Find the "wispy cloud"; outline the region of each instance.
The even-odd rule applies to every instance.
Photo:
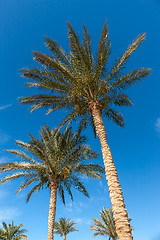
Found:
[[[92,221],[93,220],[86,217],[81,217],[83,218],[77,217],[79,218],[73,218],[73,220],[76,224],[81,225],[81,224],[86,225],[91,225]]]
[[[8,220],[10,220],[10,221],[14,219],[20,215],[20,213],[19,209],[15,208],[16,207],[10,208],[9,207],[4,209],[0,208],[0,222]]]
[[[2,145],[6,143],[6,141],[7,143],[10,138],[10,136],[6,133],[0,130],[0,145]]]
[[[4,156],[0,156],[0,163],[4,163],[10,160],[12,159]]]
[[[101,196],[100,198],[99,194],[96,196],[91,195],[89,199],[86,199],[88,200],[84,202],[82,201],[74,201],[66,204],[64,210],[66,214],[70,214],[75,213],[73,214],[78,214],[82,213],[86,211],[90,205],[95,205],[96,207],[97,203],[98,202],[102,202],[106,200],[106,196]],[[63,205],[62,206],[63,208]]]
[[[73,202],[66,204],[65,209],[66,211],[71,213],[74,212],[80,212],[84,211],[84,208],[87,208],[89,203],[84,203],[80,201],[76,201],[78,202]]]
[[[83,222],[83,218],[77,217],[79,218],[74,218],[74,222],[76,222],[78,224],[82,224]]]
[[[8,197],[9,193],[7,191],[1,190],[0,191],[0,200],[2,200],[7,197]]]
[[[72,202],[68,204],[66,204],[66,209],[68,212],[72,212],[73,210],[73,203]]]
[[[12,106],[12,104],[7,104],[9,105],[4,105],[0,106],[0,110],[3,110],[7,108]]]
[[[155,129],[160,135],[160,117],[156,120],[155,125]]]

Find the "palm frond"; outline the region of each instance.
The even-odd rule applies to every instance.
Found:
[[[46,41],[45,44],[49,50],[53,53],[54,57],[56,58],[64,64],[68,66],[70,66],[70,61],[67,55],[64,51],[55,40],[50,39],[50,38],[46,36],[44,37]]]
[[[113,89],[121,89],[123,90],[130,86],[135,84],[135,83],[140,81],[144,78],[151,74],[151,69],[149,68],[139,68],[141,69],[136,69],[132,71],[128,72],[128,73],[121,76],[117,79],[115,79],[115,81],[107,86],[108,90],[109,91]]]
[[[76,177],[72,177],[72,183],[75,188],[76,189],[80,192],[82,192],[85,196],[89,198],[89,195],[85,187],[82,182],[79,181]]]
[[[14,179],[17,179],[23,177],[27,177],[30,175],[28,173],[24,172],[20,172],[16,173],[13,174],[9,175],[8,175],[2,178],[1,177],[0,184],[10,181]]]
[[[71,80],[73,81],[74,79],[74,75],[73,77],[72,73],[69,68],[68,68],[60,61],[54,58],[51,57],[53,56],[49,56],[40,52],[33,52],[34,56],[34,60],[38,61],[41,65],[46,67],[47,69],[51,69],[51,70],[56,72],[62,77],[66,79]]]
[[[110,54],[110,49],[111,43],[110,39],[106,44],[107,37],[108,39],[108,33],[107,22],[106,20],[102,31],[101,36],[99,43],[98,49],[96,57],[95,72],[95,78],[97,81],[97,83],[102,75],[103,77],[105,72],[106,72],[105,68],[108,61],[108,58]]]
[[[84,35],[83,40],[83,47],[86,58],[87,65],[89,70],[92,71],[93,65],[93,59],[91,45],[91,39],[90,35],[89,35],[87,30],[84,24],[83,26],[83,37]]]
[[[59,183],[59,185],[58,192],[61,199],[64,205],[65,205],[65,202],[64,191],[62,186],[63,185]]]
[[[72,201],[73,201],[73,196],[71,190],[71,182],[66,180],[67,181],[63,181],[63,184],[69,195]]]
[[[9,150],[6,150],[4,151],[12,154],[17,155],[17,156],[22,158],[22,160],[35,164],[37,164],[37,161],[36,161],[32,158],[29,156],[24,152],[17,150],[13,150],[15,149],[11,150],[13,149]],[[16,141],[17,145],[18,144],[22,141]],[[26,144],[26,149],[28,149],[27,146]]]
[[[111,98],[111,100],[115,105],[116,106],[131,106],[134,104],[132,102],[126,94],[122,93],[118,94],[117,95],[117,96],[113,98]]]
[[[122,68],[123,70],[124,65],[133,52],[141,45],[142,41],[146,40],[145,39],[146,34],[144,33],[140,35],[129,45],[129,46],[123,55],[119,58],[117,60],[111,69],[111,70],[106,79],[107,84],[111,79],[112,81],[113,77],[117,76],[117,74]]]
[[[32,176],[30,174],[28,177],[25,181],[25,182],[21,184],[21,185],[17,190],[17,194],[21,192],[19,191],[21,191],[27,187],[31,184],[33,183],[37,180],[38,182],[39,178],[38,177],[36,178],[37,175],[36,174]]]
[[[110,238],[108,239],[113,239],[113,240],[117,239],[117,235],[114,221],[113,216],[113,214],[112,209],[108,208],[109,209],[103,208],[104,209],[100,211],[100,216],[102,220],[102,221],[96,218],[93,218],[94,225],[92,225],[90,226],[90,230],[95,231],[94,237],[99,236],[97,235],[103,236],[107,236]]]
[[[76,167],[75,171],[82,174],[83,176],[83,174],[89,177],[97,179],[101,179],[102,177],[101,173],[102,175],[105,171],[104,172],[104,167],[102,167],[96,164],[90,163],[86,165],[81,163],[82,164],[80,164]]]
[[[69,31],[68,29],[68,32],[69,37],[70,49],[72,54],[76,60],[76,61],[80,61],[82,65],[80,66],[78,66],[85,70],[87,70],[86,65],[85,56],[83,50],[83,48],[81,46],[78,35],[77,36],[71,25],[68,21],[67,23]]]
[[[46,109],[51,108],[52,110],[52,111],[56,109],[57,108],[61,109],[62,108],[66,105],[67,105],[63,99],[62,101],[62,97],[58,96],[46,95],[39,94],[41,95],[33,95],[29,97],[30,96],[26,97],[19,97],[19,102],[22,104],[34,104],[31,107],[31,112],[39,108],[48,108]],[[61,103],[61,106],[57,106],[57,103]],[[51,110],[50,111],[51,113]]]
[[[124,127],[124,120],[123,115],[119,112],[113,109],[109,109],[109,107],[106,111],[105,109],[103,113],[108,119],[108,120],[112,120],[118,125],[121,127]]]
[[[26,201],[28,204],[28,200],[29,201],[32,194],[36,191],[38,193],[42,186],[42,182],[41,182],[37,184],[29,191],[28,195],[27,193]]]

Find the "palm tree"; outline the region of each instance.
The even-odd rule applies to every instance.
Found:
[[[24,189],[32,184],[34,184],[28,194],[26,200],[28,202],[31,196],[35,191],[37,192],[45,187],[50,189],[50,201],[48,223],[48,240],[53,240],[53,233],[55,218],[56,208],[57,190],[63,202],[65,205],[64,190],[68,192],[73,201],[73,197],[71,187],[75,188],[86,196],[89,197],[87,190],[80,179],[80,175],[85,175],[92,178],[101,179],[101,175],[104,171],[103,167],[102,167],[97,164],[89,163],[85,163],[86,160],[89,160],[97,157],[97,155],[89,146],[85,145],[86,138],[78,134],[74,134],[71,132],[71,128],[62,133],[59,132],[46,126],[40,129],[40,140],[37,139],[30,134],[30,141],[27,143],[20,141],[16,141],[16,144],[29,151],[30,155],[20,150],[9,150],[5,151],[21,157],[21,162],[9,162],[0,164],[0,173],[12,172],[10,175],[5,176],[0,179],[0,184],[9,181],[13,179],[24,178],[24,181],[18,189],[17,193]],[[15,174],[11,171],[16,171]]]
[[[58,222],[55,222],[54,229],[54,233],[59,234],[62,236],[63,236],[63,240],[66,240],[66,235],[71,232],[78,231],[76,228],[78,227],[73,225],[75,225],[75,222],[71,221],[71,219],[67,219],[64,217],[65,218],[60,218]]]
[[[60,126],[66,123],[68,125],[74,120],[79,120],[79,131],[84,127],[90,124],[100,140],[107,181],[108,183],[110,196],[118,239],[122,240],[126,239],[129,240],[133,239],[127,212],[125,205],[121,187],[119,182],[117,173],[110,149],[107,142],[107,136],[103,121],[103,116],[113,121],[121,127],[125,126],[122,114],[117,111],[115,107],[126,106],[130,106],[134,104],[125,93],[126,89],[151,74],[149,68],[140,68],[126,73],[123,71],[126,63],[131,55],[140,45],[145,38],[145,34],[141,34],[131,43],[127,49],[115,62],[111,68],[108,65],[108,60],[110,53],[111,42],[108,37],[108,30],[106,22],[105,22],[96,54],[93,56],[91,48],[91,39],[85,27],[83,33],[84,37],[82,43],[80,43],[79,37],[75,32],[69,22],[68,24],[69,32],[70,53],[66,53],[58,44],[56,41],[46,37],[46,45],[51,52],[51,55],[47,55],[40,52],[33,52],[34,56],[34,60],[41,64],[42,68],[25,68],[21,70],[22,76],[34,80],[25,84],[29,87],[37,87],[43,93],[20,98],[20,103],[25,104],[31,104],[31,111],[40,108],[44,108],[48,109],[48,113],[58,109],[69,110],[69,113]]]
[[[104,206],[103,210],[100,211],[100,216],[102,220],[102,221],[96,218],[93,218],[94,225],[91,225],[90,230],[96,231],[96,234],[95,232],[94,237],[99,236],[97,235],[104,236],[108,236],[109,238],[109,240],[115,240],[117,239],[117,235],[116,231],[115,224],[113,217],[113,213],[111,208],[106,209]]]
[[[28,231],[24,229],[19,230],[21,229],[20,228],[24,225],[23,224],[17,225],[19,226],[14,226],[14,224],[12,220],[12,224],[8,224],[8,227],[7,224],[4,222],[2,222],[3,229],[0,229],[0,240],[15,240],[28,239],[28,237],[23,233],[27,233]]]

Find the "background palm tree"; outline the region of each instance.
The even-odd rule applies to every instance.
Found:
[[[109,240],[115,240],[117,239],[117,235],[116,231],[115,224],[113,217],[113,213],[111,208],[106,209],[104,206],[103,210],[100,211],[100,216],[102,220],[102,221],[96,218],[93,218],[94,225],[91,225],[90,230],[92,230],[96,232],[95,234],[94,232],[94,237],[99,236],[97,235],[104,236],[108,236],[109,238]]]
[[[23,225],[24,224],[17,225],[19,226],[14,225],[13,220],[12,223],[7,225],[5,222],[2,222],[3,229],[0,228],[0,240],[15,240],[28,239],[28,237],[23,233],[25,233],[29,232],[25,229],[20,229]]]
[[[100,179],[104,169],[97,164],[89,163],[87,165],[86,161],[97,157],[97,155],[90,147],[85,144],[86,138],[77,134],[72,134],[71,128],[62,133],[58,132],[45,126],[46,127],[41,128],[40,135],[40,140],[36,139],[30,133],[30,140],[28,144],[21,141],[16,141],[16,144],[30,152],[33,155],[31,156],[20,150],[8,150],[6,151],[22,158],[22,162],[9,162],[0,164],[0,172],[3,173],[15,171],[17,172],[10,175],[4,176],[0,181],[1,184],[8,181],[22,177],[25,180],[18,189],[17,193],[34,183],[34,185],[29,192],[26,199],[28,203],[31,196],[35,191],[37,192],[45,187],[50,189],[50,200],[48,224],[48,240],[53,240],[53,233],[56,209],[57,190],[64,204],[65,203],[64,190],[68,192],[72,200],[73,198],[71,187],[74,187],[88,197],[88,192],[78,176],[85,175],[92,178]]]
[[[109,67],[108,62],[110,51],[111,42],[108,37],[108,30],[106,22],[105,22],[96,54],[93,56],[91,48],[91,39],[85,27],[83,32],[84,36],[82,44],[80,42],[79,37],[68,22],[69,32],[70,53],[66,53],[57,43],[46,36],[46,45],[53,55],[47,55],[40,52],[34,52],[34,60],[41,64],[43,68],[25,68],[21,70],[23,76],[34,81],[26,83],[28,87],[36,87],[43,92],[38,95],[34,95],[20,98],[20,103],[25,104],[31,104],[31,111],[43,107],[48,109],[48,113],[58,109],[69,109],[69,113],[60,126],[66,123],[69,124],[74,120],[79,119],[79,132],[84,127],[90,124],[100,140],[106,174],[106,178],[108,182],[110,196],[117,233],[120,240],[128,239],[133,239],[127,212],[124,202],[122,191],[115,166],[110,149],[107,142],[107,136],[103,121],[102,116],[106,117],[122,127],[124,126],[124,120],[122,114],[117,111],[115,107],[134,105],[125,92],[126,89],[138,82],[150,74],[150,68],[139,68],[132,71],[124,72],[125,64],[131,55],[140,45],[145,38],[145,34],[141,34],[131,43],[127,49],[115,62],[112,67]]]
[[[62,236],[63,236],[63,240],[66,240],[66,235],[71,232],[78,231],[76,228],[78,227],[73,225],[75,225],[75,222],[71,221],[71,219],[67,219],[64,217],[65,218],[60,218],[58,222],[55,222],[54,229],[54,233],[59,234]]]
[[[100,216],[102,220],[102,221],[96,218],[93,218],[94,225],[91,225],[90,230],[96,231],[96,234],[95,232],[94,237],[99,236],[97,235],[104,236],[108,236],[109,238],[109,240],[116,240],[118,236],[117,235],[116,231],[115,222],[113,217],[113,213],[112,208],[107,208],[107,210],[104,206],[103,210],[100,211]],[[133,219],[129,218],[129,222]],[[131,226],[132,231],[133,231],[133,227]]]

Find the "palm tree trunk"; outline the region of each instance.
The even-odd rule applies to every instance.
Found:
[[[89,103],[90,110],[92,114],[97,135],[100,141],[104,164],[106,175],[106,177],[108,184],[110,196],[113,211],[113,215],[115,223],[116,230],[118,237],[119,240],[131,240],[133,239],[131,231],[131,227],[129,221],[127,211],[125,207],[124,200],[121,187],[118,178],[117,171],[115,167],[110,149],[107,142],[107,136],[102,117],[101,111],[101,107],[99,103],[95,101],[91,101],[93,102]]]
[[[63,238],[63,240],[66,240],[66,235],[64,233]]]
[[[48,240],[53,240],[54,238],[53,234],[54,228],[55,217],[56,211],[56,204],[57,196],[58,182],[53,180],[51,180],[50,183],[50,191],[51,189],[50,198],[49,212],[48,223]]]

